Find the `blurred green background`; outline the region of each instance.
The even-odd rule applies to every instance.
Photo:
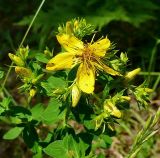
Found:
[[[52,51],[57,49],[55,34],[59,25],[73,18],[82,17],[86,19],[90,23],[96,25],[97,31],[101,31],[101,35],[107,35],[110,40],[116,44],[116,48],[121,51],[127,52],[129,58],[128,69],[133,69],[138,67],[142,67],[142,72],[136,82],[140,82],[144,79],[148,81],[149,86],[155,90],[155,91],[152,97],[151,107],[149,111],[153,113],[160,104],[160,89],[159,87],[160,75],[160,5],[160,0],[46,0],[28,36],[23,45],[29,45],[32,50],[39,51],[43,51],[47,45]],[[14,52],[18,47],[41,1],[42,0],[0,0],[0,66],[7,70],[10,63],[7,53]],[[127,119],[122,120],[122,126],[118,128],[118,138],[115,138],[114,143],[111,149],[107,151],[108,157],[120,158],[122,152],[126,152],[129,145],[131,145],[135,134],[141,127],[143,120],[145,120],[148,112],[138,111],[133,108],[133,111],[128,112]],[[14,142],[0,141],[0,157],[4,158],[13,157],[11,158],[26,157],[30,157],[30,153],[24,144],[19,140],[15,140]],[[138,156],[138,158],[156,158],[160,157],[160,150],[157,145],[160,145],[158,134],[144,145],[144,150],[142,150]],[[8,127],[1,122],[0,125],[0,135],[1,137]]]

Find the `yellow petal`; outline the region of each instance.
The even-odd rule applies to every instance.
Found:
[[[63,47],[65,50],[71,53],[82,53],[83,48],[84,50],[83,42],[79,40],[79,39],[74,36],[66,34],[60,34],[62,35],[58,35],[56,36],[58,41]]]
[[[103,69],[105,72],[114,76],[122,76],[119,72],[114,70],[106,65],[100,65],[104,68]]]
[[[90,66],[86,64],[83,64],[83,63],[79,66],[77,74],[77,83],[79,87],[83,92],[88,93],[92,93],[94,91],[95,79],[95,70],[93,66],[92,65]]]
[[[90,46],[90,47],[93,51],[94,54],[101,57],[105,56],[105,54],[107,50],[110,46],[111,44],[109,39],[107,38],[100,40],[96,42],[91,45]]]
[[[46,67],[47,70],[51,70],[53,71],[57,70],[70,69],[75,66],[78,62],[78,58],[76,58],[76,54],[74,53],[68,53],[64,52],[66,53],[61,53],[52,58],[47,64]]]

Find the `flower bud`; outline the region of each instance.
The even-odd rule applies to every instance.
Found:
[[[101,115],[98,115],[95,119],[95,130],[96,130],[102,125],[104,117],[102,113]]]
[[[78,20],[75,20],[74,24],[74,28],[77,29],[79,25],[79,24]]]
[[[35,78],[32,79],[32,83],[35,84],[45,75],[43,74],[41,74]]]
[[[53,55],[52,51],[51,53],[47,48],[45,51],[44,49],[44,55],[45,53],[46,57],[52,57]]]
[[[127,101],[130,101],[131,99],[131,97],[127,96],[121,96],[121,99],[123,99]]]
[[[73,84],[72,91],[72,107],[75,107],[78,103],[81,96],[81,92],[77,86],[76,83],[74,86]]]
[[[122,52],[120,55],[121,62],[122,61],[125,63],[127,63],[128,59],[127,54]]]
[[[144,88],[144,90],[148,93],[152,93],[153,91],[153,89],[148,88]]]
[[[72,25],[71,27],[71,22],[69,21],[67,22],[66,23],[66,34],[72,34],[73,32]]]
[[[134,70],[129,72],[125,75],[125,79],[127,80],[131,80],[142,70],[139,68],[135,69]]]
[[[111,116],[112,115],[118,118],[120,118],[122,114],[121,113],[119,109],[109,100],[107,100],[104,105],[104,111],[105,109],[108,114],[109,112]]]
[[[21,77],[28,77],[26,78],[32,77],[32,71],[29,69],[22,67],[16,66],[15,69],[15,71],[17,74],[18,75]]]
[[[19,48],[19,53],[22,58],[25,59],[28,57],[29,49],[28,45],[26,48]]]
[[[35,96],[36,92],[36,90],[35,89],[31,89],[29,93],[29,94],[31,98]]]
[[[9,53],[9,58],[18,66],[24,66],[25,64],[23,60],[19,57],[13,54]]]

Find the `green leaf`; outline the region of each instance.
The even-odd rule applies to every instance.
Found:
[[[71,135],[66,135],[68,136],[65,136],[63,140],[64,146],[67,150],[68,152],[68,157],[71,158],[69,157],[79,158],[79,150],[80,150],[78,145]]]
[[[1,101],[3,102],[0,102],[0,105],[6,109],[8,109],[8,107],[11,101],[11,98],[7,97],[9,98],[5,98]]]
[[[49,77],[47,81],[49,85],[53,88],[65,88],[66,87],[66,83],[64,79],[58,77],[54,77],[52,76],[50,77]]]
[[[65,136],[63,140],[64,144],[64,147],[67,149],[68,153],[68,157],[70,158],[74,157],[75,158],[81,158],[85,157],[85,153],[88,147],[88,144],[85,143],[80,139],[76,141],[73,137],[72,135],[68,135],[66,136]]]
[[[17,138],[21,133],[24,128],[22,127],[15,127],[11,129],[6,133],[5,134],[3,137],[3,139],[11,140]]]
[[[37,60],[43,63],[46,63],[50,60],[47,59],[45,54],[41,53],[37,53],[35,57]]]
[[[0,69],[0,78],[1,80],[4,76],[4,71],[1,71]]]
[[[38,135],[34,126],[30,124],[29,124],[24,128],[23,133],[23,137],[24,141],[27,145],[29,148],[33,148],[34,150],[35,146],[37,146],[38,139]]]
[[[40,119],[42,114],[44,110],[43,104],[40,103],[36,105],[31,109],[31,111],[33,119],[40,121],[42,120]]]
[[[64,144],[62,140],[59,140],[55,141],[47,146],[43,151],[48,155],[55,158],[68,158],[67,154],[67,150],[64,146]]]
[[[66,87],[66,83],[64,79],[56,77],[51,76],[51,78],[50,76],[46,82],[41,82],[41,86],[45,89],[48,95],[51,96],[53,95],[53,91],[56,90],[60,91],[58,92],[63,92],[65,87]]]
[[[106,144],[107,145],[111,145],[112,144],[112,140],[111,137],[110,137],[107,135],[102,134],[101,137],[104,141]]]
[[[60,114],[60,109],[58,108],[62,105],[58,100],[54,99],[51,99],[48,105],[48,106],[44,111],[41,117],[44,122],[44,123],[49,124],[54,123],[61,119],[63,119],[63,115]]]

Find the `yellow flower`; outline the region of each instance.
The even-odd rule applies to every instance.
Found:
[[[99,40],[95,42],[87,43],[86,44],[81,41],[74,36],[72,35],[64,34],[61,34],[57,35],[57,40],[66,51],[57,55],[49,61],[46,67],[47,70],[51,70],[53,71],[57,70],[70,69],[74,67],[75,65],[80,64],[78,68],[76,80],[77,84],[80,89],[81,90],[86,93],[91,93],[94,91],[95,79],[96,69],[100,70],[112,75],[121,75],[120,73],[112,69],[103,63],[102,59],[105,55],[107,51],[111,44],[109,39],[108,38],[104,38]]]

